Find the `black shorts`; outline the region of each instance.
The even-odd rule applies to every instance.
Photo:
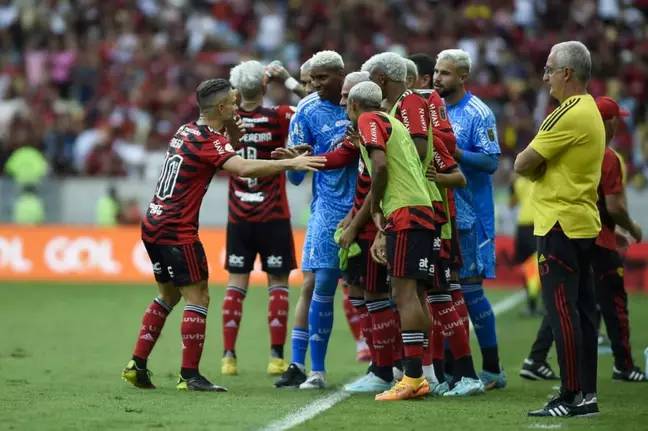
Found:
[[[439,230],[435,231],[429,230],[401,230],[403,231],[389,232],[386,233],[386,247],[389,275],[393,277],[413,279],[433,282],[437,280],[439,268],[437,268],[441,244],[441,240],[439,236]]]
[[[515,263],[519,264],[523,263],[536,252],[537,240],[534,234],[534,227],[530,226],[518,225],[516,230],[515,241]]]
[[[348,264],[347,269],[344,273],[344,279],[348,284],[361,287],[371,293],[390,293],[390,288],[386,266],[378,264],[371,256],[370,250],[373,240],[358,239],[357,242],[361,249],[361,254],[348,259]]]
[[[458,233],[456,219],[454,216],[452,219],[452,234],[450,246],[451,247],[450,254],[450,269],[454,271],[459,271],[463,265],[459,235]]]
[[[592,262],[592,267],[595,281],[599,281],[610,274],[617,274],[622,277],[624,276],[624,271],[623,260],[618,251],[609,249],[596,245],[593,247]]]
[[[261,255],[262,268],[264,272],[276,275],[288,274],[291,270],[296,268],[295,250],[290,220],[276,220],[267,222],[250,222],[228,223],[227,228],[227,247],[225,269],[231,273],[244,274],[252,271],[257,254]]]
[[[199,240],[191,244],[171,245],[165,245],[150,243],[143,241],[145,247],[153,266],[153,270],[156,281],[162,283],[172,282],[176,287],[181,287],[193,284],[208,279],[208,266],[206,257],[202,243]]]

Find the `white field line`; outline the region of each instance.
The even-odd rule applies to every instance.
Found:
[[[306,405],[294,412],[276,421],[261,429],[261,431],[284,431],[295,427],[309,420],[331,408],[338,403],[349,397],[352,394],[340,389],[338,391],[316,400]],[[526,296],[525,292],[518,292],[507,297],[503,300],[493,305],[493,311],[495,315],[507,312],[523,301]]]

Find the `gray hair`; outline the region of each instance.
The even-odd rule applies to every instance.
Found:
[[[302,73],[306,73],[310,72],[312,66],[311,63],[311,59],[307,59],[300,67],[300,72]]]
[[[591,56],[587,47],[582,43],[578,41],[568,41],[566,42],[558,43],[551,48],[551,53],[554,53],[558,67],[565,67],[573,69],[575,77],[583,83],[587,83],[591,76]]]
[[[356,85],[361,82],[369,81],[370,77],[369,73],[365,71],[357,71],[349,73],[345,77],[344,82],[349,85],[349,88],[353,88]]]
[[[406,66],[407,73],[407,77],[413,77],[415,81],[417,78],[418,80],[418,69],[416,64],[415,62],[408,58],[404,58],[404,59]]]
[[[337,52],[329,50],[323,50],[325,51],[320,51],[313,55],[310,60],[310,69],[320,67],[328,69],[344,69],[344,63],[342,57]]]
[[[359,103],[362,107],[369,108],[379,108],[383,98],[381,88],[375,83],[371,81],[367,81],[365,82],[361,82],[355,85],[351,90],[348,97],[349,103],[354,102]]]
[[[407,67],[403,57],[398,54],[390,52],[384,52],[375,55],[370,58],[362,65],[361,70],[371,73],[376,69],[378,69],[384,73],[387,77],[389,79],[396,82],[405,82],[407,75]]]
[[[243,62],[233,68],[230,72],[230,82],[233,87],[239,90],[242,96],[247,97],[253,97],[261,92],[265,69],[263,65],[259,62],[254,60]]]
[[[446,60],[452,61],[457,69],[462,69],[469,73],[471,72],[472,62],[470,56],[466,51],[459,49],[448,49],[440,52],[437,56],[436,60],[437,62],[441,61]]]

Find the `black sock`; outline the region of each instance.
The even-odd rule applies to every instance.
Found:
[[[446,381],[445,379],[444,366],[443,360],[433,360],[433,364],[432,362],[434,372],[440,384]]]
[[[198,369],[186,368],[181,368],[181,370],[180,374],[183,379],[188,379],[199,376],[200,375]]]
[[[372,366],[372,370],[371,371],[378,377],[387,382],[392,382],[393,380],[393,368],[390,366]]]
[[[236,358],[236,354],[234,350],[224,350],[223,357],[231,357]]]
[[[403,363],[404,371],[405,376],[412,378],[420,378],[422,375],[422,362],[421,358],[412,357],[410,358],[403,358],[402,363]]]
[[[279,358],[283,359],[284,355],[284,345],[272,345],[271,348],[271,356],[274,358]]]
[[[490,347],[481,349],[483,361],[483,369],[489,372],[499,374],[500,372],[498,352],[498,348],[496,347]]]
[[[455,360],[454,365],[455,374],[452,374],[457,382],[462,377],[466,377],[476,379],[478,378],[475,371],[472,357],[473,356],[469,355]]]
[[[402,359],[400,360],[395,360],[394,363],[394,368],[395,366],[398,370],[403,371],[403,364]]]
[[[445,360],[444,365],[445,369],[445,373],[449,375],[455,375],[454,368],[454,359],[452,353],[450,349],[445,349],[444,356]]]
[[[132,360],[135,362],[136,368],[141,369],[146,369],[147,367],[147,360],[136,356],[132,356]]]

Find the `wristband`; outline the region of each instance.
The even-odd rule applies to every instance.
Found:
[[[290,76],[284,82],[285,87],[291,91],[293,91],[300,85],[299,83],[294,77]]]

